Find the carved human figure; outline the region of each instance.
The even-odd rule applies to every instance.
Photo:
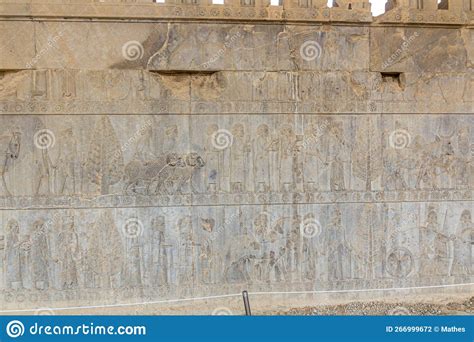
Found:
[[[9,289],[19,290],[24,287],[22,274],[25,266],[20,246],[20,229],[19,224],[16,220],[12,219],[8,221],[6,228],[5,262],[4,263],[6,286]]]
[[[245,187],[247,183],[246,179],[248,176],[248,162],[246,159],[247,152],[249,148],[249,145],[246,139],[244,128],[243,124],[237,123],[232,128],[233,141],[230,147],[230,152],[231,156],[230,165],[231,191],[239,193],[241,192],[245,192]]]
[[[457,151],[455,160],[451,168],[452,170],[452,176],[454,179],[455,188],[462,189],[468,188],[472,187],[474,180],[474,165],[472,156],[470,150],[470,131],[468,127],[462,127],[459,131],[457,137]]]
[[[178,139],[179,133],[178,126],[174,124],[173,125],[167,126],[165,129],[164,133],[163,150],[163,154],[167,154],[169,153],[176,152],[178,145]]]
[[[153,119],[151,118],[145,121],[135,133],[137,137],[135,145],[134,159],[139,160],[143,162],[156,159],[156,155],[157,149],[155,145],[153,125]]]
[[[301,236],[300,232],[302,219],[299,215],[295,214],[292,219],[291,226],[286,238],[286,269],[288,273],[288,279],[291,279],[291,281],[301,281],[301,272],[302,246]]]
[[[212,218],[205,218],[201,220],[201,229],[200,233],[201,247],[199,256],[200,262],[200,268],[201,270],[200,279],[203,283],[207,284],[216,283],[216,275],[217,269],[216,267],[218,262],[216,252],[213,233],[215,225],[215,220]]]
[[[383,156],[384,176],[385,176],[384,187],[387,190],[405,190],[408,188],[408,184],[406,180],[406,174],[408,169],[412,169],[415,162],[408,155],[411,150],[407,148],[399,149],[388,147],[384,152]]]
[[[293,166],[294,160],[294,151],[296,140],[296,135],[293,130],[292,126],[288,124],[284,124],[280,129],[280,149],[279,153],[280,159],[279,158],[280,168],[279,166],[280,174],[280,179],[279,183],[280,187],[280,191],[288,192],[294,184],[294,170]]]
[[[50,151],[50,147],[48,146],[41,148],[34,146],[34,160],[36,169],[35,178],[35,182],[34,195],[37,196],[41,194],[45,195],[49,195],[54,192],[55,180],[55,173],[56,167],[53,162],[51,158]]]
[[[440,149],[440,139],[437,137],[432,143],[426,143],[422,136],[416,136],[413,143],[413,150],[417,151],[418,157],[418,175],[417,173],[415,188],[418,189],[429,189],[434,190],[439,188],[439,181],[438,177],[441,164]]]
[[[420,273],[423,275],[447,275],[448,267],[448,239],[442,232],[438,220],[438,215],[436,211],[432,206],[428,210],[428,214],[426,224],[420,227]]]
[[[7,197],[12,195],[7,186],[6,176],[9,170],[13,169],[16,161],[19,157],[21,145],[21,133],[18,129],[14,129],[6,147],[3,163],[0,167],[1,184],[3,188],[3,191]]]
[[[59,148],[56,166],[58,174],[58,192],[60,195],[69,194],[76,194],[76,181],[77,155],[77,143],[72,128],[62,131],[59,138]]]
[[[143,260],[143,256],[142,245],[137,237],[132,238],[128,238],[127,244],[126,263],[125,267],[126,271],[125,282],[127,286],[131,288],[138,287],[142,287],[143,265],[142,267]]]
[[[456,154],[453,141],[453,137],[456,131],[453,131],[450,135],[446,136],[440,134],[436,136],[435,140],[438,145],[439,155],[435,162],[436,167],[440,176],[440,180],[442,181],[441,186],[444,188],[452,188],[457,186],[456,181],[458,170],[461,165],[461,160]]]
[[[207,129],[207,140],[205,146],[205,154],[206,166],[205,170],[206,178],[205,183],[208,191],[214,192],[222,190],[223,184],[224,158],[223,151],[216,147],[214,140],[214,135],[219,129],[217,125],[211,124]]]
[[[166,244],[165,235],[165,228],[166,228],[164,216],[158,216],[152,220],[152,228],[151,251],[151,259],[152,265],[151,269],[152,279],[152,286],[169,285],[168,274],[168,248],[173,247]]]
[[[315,279],[316,271],[316,252],[313,243],[313,239],[308,237],[303,237],[302,241],[301,262],[301,272],[303,281],[310,281]],[[315,222],[315,217],[313,213],[309,213],[304,216],[304,222]]]
[[[285,249],[282,247],[276,252],[272,250],[269,253],[269,257],[267,265],[268,268],[266,280],[271,283],[284,281],[286,276],[285,268],[284,263]]]
[[[328,133],[325,137],[325,141],[326,161],[329,167],[329,185],[331,191],[342,191],[346,189],[345,182],[345,175],[344,154],[347,148],[344,139],[344,134],[343,127],[341,122],[329,122],[328,127]]]
[[[257,127],[257,133],[255,138],[253,142],[254,150],[254,169],[255,189],[258,191],[267,191],[270,187],[270,160],[272,156],[270,154],[272,142],[272,138],[270,134],[269,128],[266,124],[262,124]]]
[[[286,218],[282,217],[275,221],[277,222],[271,222],[271,216],[267,213],[260,213],[254,220],[254,228],[255,236],[258,242],[260,257],[255,260],[255,278],[257,281],[266,282],[282,281],[287,276],[286,263],[286,251],[284,231],[283,227]]]
[[[267,236],[269,228],[269,215],[266,213],[262,213],[259,216],[258,214],[254,220],[253,225],[253,226],[256,239],[261,242],[265,242],[267,240]]]
[[[332,220],[328,226],[327,235],[327,256],[328,274],[329,280],[342,280],[351,278],[351,252],[346,239],[345,229],[342,224],[342,212],[336,207]]]
[[[453,246],[453,261],[450,270],[450,275],[468,275],[473,274],[474,254],[473,255],[474,243],[474,226],[471,215],[471,211],[466,209],[462,212],[456,234],[452,236]]]
[[[75,226],[75,220],[72,213],[67,213],[64,219],[63,217],[61,230],[58,236],[57,245],[59,255],[60,283],[61,289],[74,289],[78,287],[78,274],[80,255],[78,236]]]
[[[182,286],[190,286],[197,280],[196,277],[198,267],[197,260],[197,255],[199,246],[195,243],[191,217],[189,216],[185,216],[178,220],[179,239],[178,250],[178,284]]]
[[[319,180],[321,165],[321,150],[322,136],[325,132],[327,128],[327,121],[317,121],[311,123],[308,127],[305,132],[303,143],[304,161],[304,170],[305,190],[309,192],[315,191],[319,186]]]
[[[46,223],[41,219],[34,222],[31,234],[31,248],[30,252],[31,262],[31,274],[33,285],[37,290],[44,290],[50,287],[49,267],[49,263],[51,260],[51,253]]]

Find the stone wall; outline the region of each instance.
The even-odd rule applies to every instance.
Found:
[[[473,200],[474,180],[473,13],[470,1],[444,1],[438,10],[435,1],[390,1],[386,15],[372,19],[368,1],[336,1],[337,7],[326,8],[323,1],[284,1],[281,7],[261,2],[232,2],[225,5],[139,2],[127,3],[77,1],[73,3],[33,1],[0,2],[0,149],[5,151],[0,162],[0,234],[2,310],[89,306],[223,295],[240,291],[325,291],[448,286],[460,291],[472,290],[474,275],[474,247]]]

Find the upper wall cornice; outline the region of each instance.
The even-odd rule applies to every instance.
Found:
[[[107,19],[174,19],[207,20],[244,20],[298,22],[325,22],[395,24],[427,24],[460,25],[472,24],[474,17],[474,0],[443,0],[440,5],[434,0],[389,0],[386,6],[386,14],[373,18],[369,0],[333,0],[333,7],[329,8],[326,0],[280,0],[280,6],[271,5],[269,0],[225,0],[223,5],[213,4],[211,0],[167,0],[163,3],[158,3],[151,0],[105,0],[101,1],[83,0],[0,0],[0,18],[54,18],[59,19],[70,18]]]
[[[474,17],[474,0],[443,0],[438,4],[438,0],[388,0],[386,7],[386,13],[381,16],[376,18],[376,23],[423,24],[447,24],[455,25],[472,24]]]

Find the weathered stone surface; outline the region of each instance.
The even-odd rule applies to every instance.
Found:
[[[474,182],[473,39],[471,7],[459,7],[460,2],[449,2],[448,10],[431,8],[414,9],[402,2],[373,22],[366,1],[338,1],[338,8],[327,9],[322,3],[284,2],[283,6],[210,5],[59,3],[30,2],[0,5],[0,151],[0,234],[2,311],[164,301],[170,299],[235,294],[245,288],[253,292],[344,291],[327,294],[328,305],[341,299],[368,299],[354,290],[420,288],[449,297],[471,291],[474,278],[474,237],[473,208]],[[300,305],[307,297],[279,295],[280,306]],[[203,313],[203,307],[184,303],[184,312]],[[272,307],[271,297],[256,301],[261,308]]]

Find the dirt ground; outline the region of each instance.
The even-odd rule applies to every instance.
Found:
[[[351,302],[346,304],[314,306],[309,307],[295,308],[285,311],[280,311],[269,314],[280,315],[474,315],[474,296],[463,300],[458,300],[445,303],[430,303],[425,301],[421,302],[398,302],[388,303],[383,301],[361,302]]]

